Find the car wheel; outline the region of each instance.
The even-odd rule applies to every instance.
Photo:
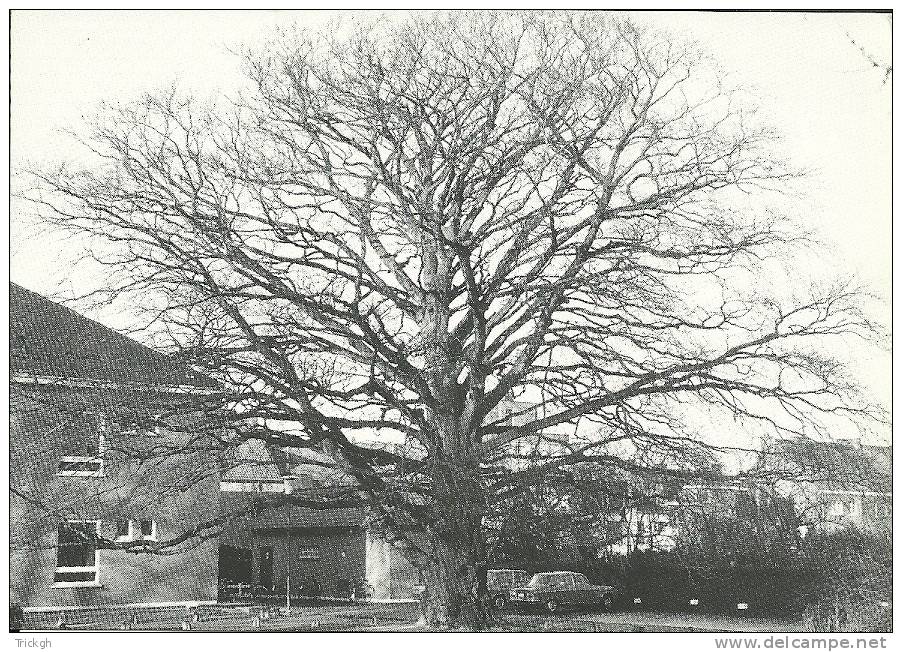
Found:
[[[500,610],[506,608],[508,601],[505,595],[498,595],[493,598],[493,603],[496,608]]]
[[[545,606],[549,612],[555,612],[559,610],[559,606],[557,602],[553,600],[548,600],[550,601],[547,601]]]
[[[610,594],[606,594],[602,596],[601,607],[606,611],[611,611],[614,603],[614,596]]]

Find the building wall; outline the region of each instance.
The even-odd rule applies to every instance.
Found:
[[[889,532],[892,528],[892,494],[888,492],[844,490],[829,490],[812,483],[791,483],[785,482],[780,484],[780,492],[792,500],[796,510],[804,522],[809,523],[818,531],[830,533],[852,527],[871,532]]]
[[[405,600],[419,598],[417,587],[423,584],[420,572],[412,565],[398,548],[393,546],[373,530],[369,530],[366,536],[366,578],[371,600]]]
[[[122,414],[162,409],[160,403],[171,400],[133,391],[76,389],[10,384],[10,600],[28,607],[38,607],[216,600],[217,542],[193,538],[163,554],[129,552],[104,548],[97,551],[98,586],[54,587],[58,523],[63,520],[101,520],[101,537],[114,540],[117,521],[147,519],[156,522],[158,540],[171,539],[216,517],[218,510],[218,480],[215,463],[207,453],[177,447],[181,434],[149,433],[143,440],[148,446],[138,453],[133,447],[142,445],[141,438],[110,425]],[[59,458],[79,450],[91,450],[97,435],[97,413],[103,416],[106,449],[103,477],[58,477]]]
[[[635,551],[670,551],[675,547],[679,532],[672,514],[661,511],[647,511],[632,507],[610,520],[608,529],[604,533],[604,537],[608,542],[603,546],[606,553],[618,555],[627,555]],[[612,532],[618,532],[619,538],[615,541],[610,540],[615,536]]]
[[[262,584],[260,561],[264,549],[271,549],[273,556],[273,582],[276,593],[285,594],[290,565],[291,594],[295,596],[308,594],[313,581],[317,587],[316,596],[339,598],[362,597],[361,590],[365,577],[365,550],[363,527],[349,528],[292,528],[290,532],[285,528],[247,529],[231,529],[220,538],[220,544],[250,550],[252,563],[251,575],[253,584]]]

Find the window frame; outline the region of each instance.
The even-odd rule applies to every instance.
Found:
[[[298,548],[297,557],[298,560],[316,560],[321,559],[320,549],[317,547],[303,546]]]
[[[95,541],[93,560],[94,562],[92,566],[59,566],[59,528],[57,531],[57,549],[54,570],[54,580],[50,587],[55,588],[94,587],[102,586],[100,582],[99,569],[99,552]],[[94,573],[94,580],[63,581],[56,581],[56,575],[59,573]],[[95,536],[99,539],[101,534],[101,520],[85,519],[69,519],[60,523],[73,524],[93,524]]]
[[[134,540],[134,521],[130,519],[122,519],[116,521],[116,535],[115,542],[129,542]],[[127,533],[123,535],[119,533],[119,525],[123,522],[127,524]]]
[[[155,519],[138,519],[136,531],[140,536],[140,540],[149,541],[158,541],[158,536],[157,523]],[[143,529],[143,522],[149,522],[151,526],[151,534],[145,536]]]
[[[106,418],[102,413],[86,412],[85,415],[96,418],[98,443],[96,455],[62,455],[57,464],[57,477],[105,477],[105,466],[104,455],[106,447],[106,432],[108,428]],[[66,469],[60,468],[65,464],[97,464],[97,469]]]

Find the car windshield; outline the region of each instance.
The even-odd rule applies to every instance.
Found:
[[[556,574],[536,574],[531,579],[527,586],[533,588],[537,588],[555,586],[565,583],[565,576]]]

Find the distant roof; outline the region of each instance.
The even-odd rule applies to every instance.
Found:
[[[241,443],[238,447],[227,452],[227,458],[220,479],[225,482],[250,482],[281,481],[286,472],[277,464],[270,450],[262,440],[256,439],[251,439]]]
[[[822,490],[869,491],[892,492],[892,446],[881,446],[861,445],[852,440],[818,441],[803,437],[775,441],[762,467],[772,471],[787,473],[799,480],[812,482]]]
[[[356,527],[364,524],[365,514],[363,507],[335,507],[323,509],[303,506],[281,504],[260,506],[255,509],[255,504],[273,498],[249,493],[237,493],[223,492],[220,497],[220,513],[227,518],[233,515],[252,529],[310,528],[321,527]],[[305,494],[302,498],[316,501],[317,496],[313,494]],[[339,497],[325,494],[323,500]],[[277,500],[284,501],[284,497]]]
[[[334,459],[325,453],[309,448],[271,446],[259,439],[248,439],[229,452],[221,476],[223,482],[263,482],[279,480],[286,476],[293,476],[289,483],[296,489],[330,488],[351,486],[355,483],[352,478],[338,468]]]
[[[9,296],[10,342],[10,372],[77,380],[130,383],[152,386],[176,386],[215,387],[214,382],[175,360],[45,297],[11,282]]]

